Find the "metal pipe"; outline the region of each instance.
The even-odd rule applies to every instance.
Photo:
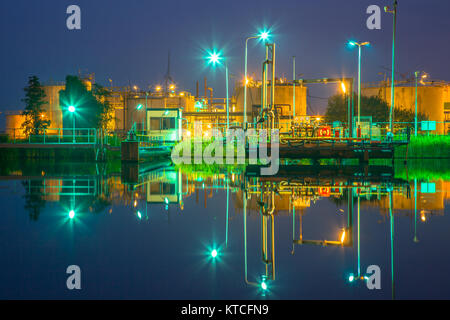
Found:
[[[247,49],[248,44],[248,40],[257,38],[259,37],[253,36],[252,37],[248,37],[245,42],[245,52],[244,71],[244,101],[243,120],[243,127],[245,131],[247,127],[247,111],[246,107],[247,101],[247,59],[248,47]]]
[[[272,67],[272,71],[271,90],[271,110],[272,114],[273,114],[275,107],[274,103],[275,89],[275,45],[274,43],[270,44],[270,45],[272,48],[272,61],[271,59]],[[275,121],[274,117],[272,117],[271,122],[271,129],[274,129],[274,121]]]
[[[196,84],[196,97],[198,100],[199,94],[199,82],[197,79]]]
[[[293,58],[293,118],[295,118],[296,105],[295,104],[295,93],[296,95],[295,89],[296,71],[295,65],[295,61],[296,57],[294,55]]]

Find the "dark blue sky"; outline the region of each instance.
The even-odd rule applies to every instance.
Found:
[[[95,72],[97,82],[107,85],[110,77],[115,85],[135,84],[142,88],[161,83],[167,68],[167,51],[171,49],[172,63],[172,76],[180,88],[195,92],[195,82],[207,76],[217,96],[224,96],[224,71],[206,68],[202,56],[202,51],[213,46],[224,50],[229,62],[230,73],[243,79],[244,38],[255,33],[263,26],[271,27],[277,48],[277,76],[285,75],[292,78],[292,55],[297,56],[297,73],[303,73],[305,78],[329,77],[348,75],[357,76],[357,51],[346,48],[345,43],[350,39],[373,42],[373,46],[363,52],[363,81],[382,80],[383,66],[390,69],[392,30],[392,15],[382,12],[382,30],[367,30],[365,9],[372,4],[382,6],[393,4],[390,0],[337,0],[217,1],[187,1],[183,0],[157,1],[131,0],[124,1],[50,0],[33,1],[15,0],[3,0],[0,4],[0,37],[2,45],[0,52],[1,75],[0,96],[0,111],[22,108],[23,89],[29,75],[36,74],[42,81],[63,80],[67,74],[76,74],[79,69]],[[398,72],[410,74],[416,70],[426,70],[433,79],[450,80],[450,67],[449,62],[450,0],[399,0],[398,17],[397,66]],[[66,27],[66,7],[72,4],[80,5],[82,14],[81,31],[69,31]],[[254,41],[249,44],[249,71],[259,74],[263,55],[262,45]]]

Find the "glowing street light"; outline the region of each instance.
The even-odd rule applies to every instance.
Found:
[[[261,284],[261,287],[264,291],[268,289],[266,282],[263,281]]]
[[[361,49],[362,47],[370,45],[370,42],[363,42],[359,43],[354,41],[350,41],[349,44],[351,46],[358,46],[358,128],[360,125],[360,117],[361,99]]]
[[[218,254],[217,250],[215,249],[214,248],[211,252],[211,256],[212,258],[216,258]]]
[[[70,210],[69,213],[69,218],[72,219],[74,218],[75,214],[74,210]]]
[[[346,230],[344,229],[343,228],[342,233],[340,239],[341,244],[343,244],[345,240],[346,236]]]
[[[227,123],[227,131],[229,128],[229,110],[228,83],[228,68],[226,60],[225,61],[225,66],[226,86],[226,103]],[[208,62],[214,66],[219,63],[220,63],[220,60],[225,59],[219,55],[221,54],[215,51],[212,51],[207,58]]]
[[[211,53],[210,54],[208,58],[210,64],[211,62],[214,65],[218,63],[220,63],[218,62],[222,59],[219,54],[220,53],[213,52]]]
[[[268,31],[262,31],[259,35],[246,38],[245,43],[245,52],[244,73],[244,107],[243,114],[244,112],[243,119],[243,126],[245,130],[247,127],[247,111],[246,107],[247,97],[247,87],[248,83],[247,70],[247,56],[248,48],[247,50],[248,44],[248,40],[253,39],[259,39],[263,41],[269,40],[268,39],[270,35]]]
[[[264,41],[268,40],[269,36],[270,36],[268,31],[264,31],[259,34],[259,38]]]
[[[342,80],[341,85],[341,89],[344,94],[346,94],[346,87],[344,82]]]
[[[69,106],[68,107],[68,111],[72,114],[73,124],[73,143],[75,143],[75,113],[76,109],[75,106],[71,105]]]

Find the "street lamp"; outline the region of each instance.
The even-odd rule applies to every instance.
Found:
[[[244,131],[247,127],[247,113],[246,109],[247,95],[247,86],[248,82],[247,75],[247,56],[248,48],[247,50],[248,44],[248,40],[253,39],[259,39],[265,41],[270,37],[268,36],[270,36],[268,31],[264,31],[259,34],[259,35],[246,38],[245,43],[245,49],[244,78],[244,108],[243,112],[244,114],[243,121],[243,125]]]
[[[73,124],[73,143],[75,143],[75,114],[76,108],[72,105],[71,104],[68,108],[68,111],[72,114]]]
[[[395,74],[395,43],[396,29],[397,11],[398,1],[394,0],[393,6],[392,10],[387,6],[384,7],[385,12],[394,14],[393,15],[393,28],[392,51],[392,56],[391,79],[391,100],[390,115],[389,119],[390,123],[390,128],[391,136],[393,133],[393,114],[394,110],[395,94],[395,82],[394,78]]]
[[[227,131],[229,128],[229,107],[228,88],[228,68],[226,59],[220,56],[220,53],[215,52],[217,51],[212,51],[207,58],[209,64],[212,64],[214,67],[216,64],[220,64],[220,60],[224,59],[225,61],[225,66],[226,86],[226,104],[227,122]]]
[[[361,99],[361,48],[370,44],[369,42],[361,42],[359,43],[354,41],[350,41],[349,44],[351,46],[358,46],[358,128],[360,125],[360,117]]]

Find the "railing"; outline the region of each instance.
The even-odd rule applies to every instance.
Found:
[[[97,144],[97,129],[93,128],[75,128],[75,130],[71,129],[55,128],[47,128],[43,133],[38,135],[34,134],[30,134],[27,136],[25,136],[22,129],[13,129],[8,131],[13,132],[10,135],[10,142],[16,144]]]

